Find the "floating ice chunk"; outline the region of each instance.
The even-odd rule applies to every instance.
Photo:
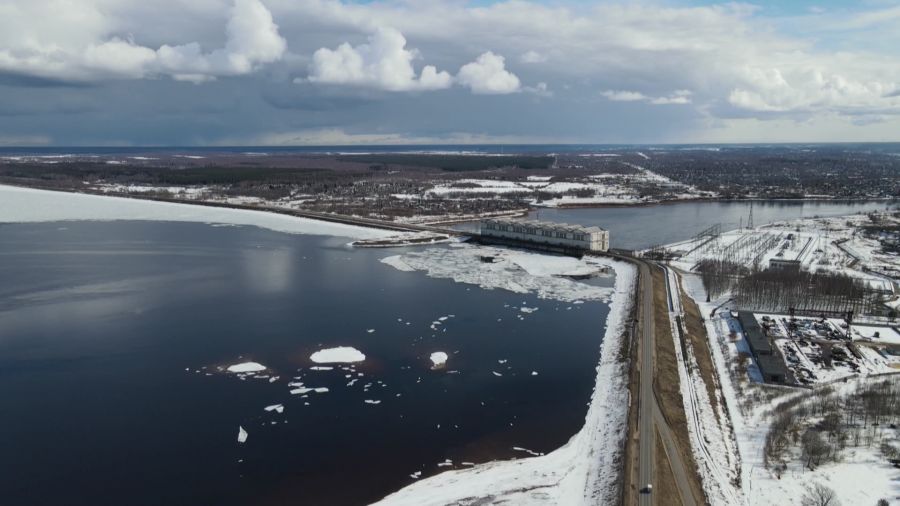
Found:
[[[273,405],[267,406],[263,409],[268,412],[274,411],[278,413],[283,413],[284,409],[284,408],[283,404],[277,404]]]
[[[432,368],[440,368],[445,366],[448,359],[447,353],[443,352],[435,352],[430,355],[430,359],[433,364]]]
[[[422,473],[421,471],[418,471],[411,474],[410,475],[411,478],[415,479],[419,479]]]
[[[363,401],[367,404],[369,404],[376,405],[381,403],[381,400],[375,400],[367,399]]]
[[[501,373],[494,371],[492,371],[493,375],[498,376],[496,377],[501,377],[502,375]]]
[[[266,366],[256,362],[242,362],[244,363],[235,364],[228,367],[227,372],[238,373],[259,372],[267,369]]]
[[[498,360],[499,365],[500,364],[504,364],[507,363],[508,360],[506,359],[502,359]]]
[[[533,451],[525,448],[519,447],[512,447],[513,450],[527,453],[534,456],[540,456],[544,455],[544,453],[538,452]]]
[[[447,320],[450,317],[446,316],[443,316],[438,318],[438,320],[442,322]]]
[[[238,443],[245,443],[248,437],[248,434],[246,430],[241,426],[239,426],[239,430],[237,438]]]
[[[453,464],[452,460],[450,459],[444,459],[446,460],[437,464],[438,467],[445,467],[452,466]]]
[[[520,308],[521,313],[522,312],[528,314],[536,312],[539,308],[534,308],[524,307],[524,306]]]
[[[532,371],[531,374],[531,376],[537,376],[538,374],[538,372],[536,371]]]
[[[361,362],[365,360],[365,355],[360,351],[352,347],[341,346],[317,351],[310,356],[311,360],[316,363],[346,363]]]
[[[373,329],[367,329],[367,333],[374,333],[375,331],[374,327]]]
[[[301,395],[306,394],[310,392],[321,393],[325,393],[330,390],[326,387],[303,387],[299,388],[293,389],[289,392],[295,395],[299,394]]]
[[[314,366],[310,368],[311,370],[320,371],[328,371],[333,370],[333,367],[329,366]]]

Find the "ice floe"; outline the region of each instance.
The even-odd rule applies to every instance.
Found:
[[[247,431],[241,426],[239,426],[239,430],[237,438],[238,443],[244,443],[247,441],[248,435]]]
[[[443,352],[435,352],[430,355],[430,359],[433,365],[432,367],[436,369],[436,368],[440,368],[445,366],[448,359],[447,353]]]
[[[535,293],[538,297],[571,302],[589,300],[608,300],[613,290],[576,281],[564,276],[582,275],[603,270],[606,266],[601,259],[591,258],[579,259],[518,251],[502,248],[464,244],[457,247],[435,247],[380,259],[381,262],[399,269],[423,271],[430,277],[452,279],[458,282],[476,285],[486,289],[502,289],[517,293]],[[542,263],[548,263],[546,268],[537,269]],[[491,258],[487,263],[484,258]]]
[[[41,190],[0,185],[0,222],[14,223],[83,220],[113,221],[118,220],[191,222],[256,226],[280,232],[336,236],[357,239],[371,239],[397,235],[392,231],[329,222],[261,211],[153,201],[129,198]]]
[[[274,411],[278,413],[283,413],[284,409],[284,408],[283,404],[277,404],[273,405],[267,406],[263,409],[268,412]]]
[[[316,363],[352,363],[364,361],[366,357],[362,352],[352,347],[343,346],[320,350],[312,354],[309,358]]]
[[[244,363],[235,364],[228,367],[227,371],[234,373],[243,373],[258,372],[266,370],[266,366],[256,362],[242,362]]]

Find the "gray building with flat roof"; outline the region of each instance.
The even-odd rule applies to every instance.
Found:
[[[774,348],[765,332],[760,326],[753,313],[748,311],[740,311],[737,318],[741,324],[745,338],[751,351],[753,357],[765,381],[775,383],[785,383],[787,378],[787,370],[780,352]]]
[[[606,252],[609,248],[609,232],[598,227],[590,227],[532,220],[507,219],[503,218],[481,219],[480,226],[480,232],[482,236],[583,250],[587,251]]]

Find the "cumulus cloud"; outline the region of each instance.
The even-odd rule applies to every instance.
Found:
[[[521,83],[518,77],[506,69],[504,57],[489,51],[482,54],[474,61],[463,65],[455,77],[445,71],[438,71],[434,65],[424,65],[420,74],[416,74],[413,63],[420,55],[417,49],[407,49],[405,36],[396,29],[380,27],[368,37],[368,42],[355,46],[345,42],[334,49],[320,48],[314,52],[309,70],[308,82],[320,84],[361,86],[390,91],[418,91],[446,89],[457,83],[468,88],[475,94],[507,94],[522,91]],[[536,91],[546,93],[546,83]],[[299,77],[295,82],[304,82]]]
[[[0,40],[0,70],[52,79],[86,81],[108,78],[132,79],[168,75],[176,79],[200,82],[223,76],[248,74],[264,64],[279,60],[286,51],[286,41],[281,36],[269,10],[258,0],[234,0],[229,12],[225,46],[206,53],[198,42],[174,45],[163,44],[157,49],[138,44],[133,38],[113,34],[118,31],[115,22],[99,5],[88,3],[78,6],[77,12],[69,12],[69,3],[36,2],[26,7],[13,5],[6,16],[0,16],[0,33],[9,28],[14,37]],[[40,16],[49,16],[50,20],[35,20]],[[72,26],[64,26],[67,16]],[[13,26],[25,22],[25,28]]]
[[[766,68],[748,67],[741,72],[742,83],[731,91],[728,97],[729,103],[739,108],[751,111],[766,112],[807,112],[821,110],[850,113],[869,110],[885,112],[900,107],[900,100],[891,96],[895,84],[873,80],[866,80],[834,72],[827,72],[815,67],[782,69],[775,67]]]
[[[335,49],[321,48],[314,53],[308,80],[315,83],[326,84],[369,86],[389,91],[433,90],[448,88],[452,83],[452,77],[445,71],[437,71],[436,66],[426,65],[418,76],[412,64],[419,51],[406,49],[406,38],[398,31],[391,28],[380,28],[368,38],[369,42],[355,47],[345,42]]]
[[[462,66],[457,75],[457,79],[461,84],[470,88],[473,93],[480,94],[504,94],[515,93],[521,90],[521,82],[517,76],[505,69],[505,61],[504,57],[489,51],[479,56],[475,61]]]
[[[688,90],[677,90],[667,95],[661,96],[648,96],[640,92],[623,90],[603,90],[600,94],[608,100],[622,102],[644,102],[656,105],[681,105],[691,103],[691,98],[692,92]]]

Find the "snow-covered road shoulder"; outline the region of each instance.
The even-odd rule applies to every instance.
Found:
[[[491,462],[468,469],[448,471],[415,483],[379,501],[378,506],[440,506],[460,503],[481,504],[481,498],[491,504],[542,505],[580,505],[613,504],[618,502],[618,479],[621,468],[620,456],[626,431],[629,396],[627,389],[627,365],[619,360],[618,353],[633,303],[636,269],[630,264],[606,258],[597,258],[590,261],[615,269],[616,280],[594,388],[584,427],[562,447],[546,455],[515,460]]]
[[[209,223],[254,226],[286,233],[332,236],[356,239],[371,239],[396,236],[398,232],[309,219],[262,211],[214,207],[190,204],[161,202],[128,198],[42,190],[0,185],[0,223],[24,223],[66,221],[163,221]]]

